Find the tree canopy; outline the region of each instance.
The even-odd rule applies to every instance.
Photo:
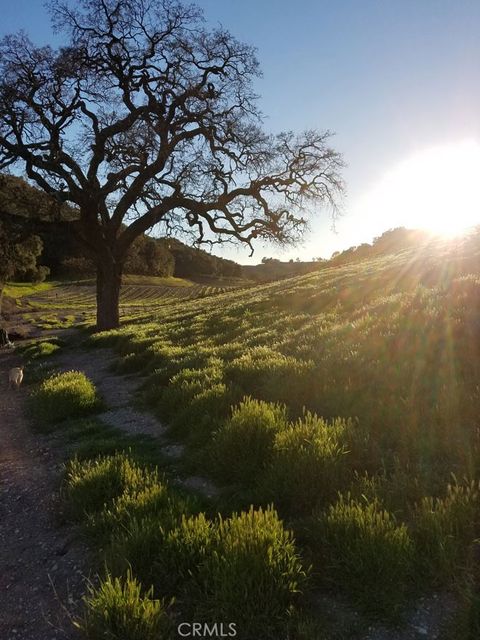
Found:
[[[187,233],[198,243],[239,241],[251,246],[257,238],[285,244],[298,241],[307,224],[307,206],[329,205],[333,211],[342,188],[340,155],[329,146],[330,132],[310,130],[300,134],[289,132],[273,135],[265,131],[252,82],[260,73],[255,51],[222,28],[206,29],[200,8],[170,0],[82,0],[73,4],[55,0],[49,4],[54,27],[65,34],[66,44],[58,49],[34,46],[23,33],[5,37],[0,46],[0,169],[22,166],[29,178],[58,201],[79,208],[79,223],[74,227],[87,252],[94,258],[97,268],[97,328],[104,329],[118,325],[118,300],[122,271],[129,248],[138,236],[159,223],[168,233]]]
[[[49,271],[46,267],[37,265],[37,258],[41,255],[43,243],[39,237],[28,232],[23,225],[10,224],[4,219],[0,219],[0,315],[1,317],[3,295],[5,284],[15,276],[25,277],[30,280],[34,280],[41,281],[45,278]]]

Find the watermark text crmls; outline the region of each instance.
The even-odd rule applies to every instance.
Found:
[[[231,638],[236,637],[237,634],[236,623],[219,623],[183,622],[177,625],[177,629],[178,635],[183,638]]]

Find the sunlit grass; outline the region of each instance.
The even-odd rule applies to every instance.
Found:
[[[477,421],[480,414],[480,253],[473,242],[462,254],[444,244],[334,267],[320,267],[317,273],[243,289],[178,288],[175,295],[149,299],[148,286],[131,286],[122,303],[122,326],[118,330],[90,336],[88,346],[115,348],[119,373],[140,372],[145,378],[141,400],[169,426],[169,435],[186,445],[182,466],[193,473],[210,477],[224,488],[219,508],[227,519],[234,507],[247,513],[251,503],[265,508],[272,503],[280,517],[297,532],[318,588],[340,591],[369,615],[390,616],[408,605],[409,598],[433,588],[451,588],[472,575],[471,547],[479,529],[480,513],[477,485],[480,475],[480,440]],[[158,595],[174,595],[161,592],[161,566],[141,561],[164,545],[169,524],[160,530],[156,517],[133,520],[112,541],[111,557],[134,558],[138,575],[158,584]],[[186,526],[193,537],[184,557],[195,552],[194,538],[201,541],[205,528],[195,512]],[[90,304],[88,287],[69,289],[70,303]],[[469,581],[469,595],[478,593]],[[463,480],[452,484],[452,473]]]
[[[55,287],[57,283],[53,282],[31,283],[32,282],[24,283],[16,283],[10,282],[5,286],[4,291],[5,295],[15,299],[48,291]]]

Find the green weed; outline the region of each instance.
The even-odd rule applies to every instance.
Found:
[[[315,570],[321,579],[345,591],[358,604],[365,610],[373,614],[389,617],[396,614],[405,601],[414,560],[414,545],[405,524],[398,523],[394,515],[382,508],[377,501],[357,501],[348,496],[339,495],[338,501],[313,520],[311,534],[311,543],[314,550]]]
[[[214,475],[227,483],[236,483],[248,486],[252,485],[271,459],[276,434],[287,427],[286,407],[252,399],[247,397],[238,406],[233,409],[231,418],[216,432],[213,438],[211,448],[211,456]]]
[[[112,578],[108,573],[97,588],[89,584],[87,593],[84,597],[84,612],[82,617],[76,621],[76,625],[89,640],[99,640],[107,638],[122,640],[165,640],[170,637],[171,623],[167,613],[167,608],[161,600],[154,599],[152,590],[143,593],[140,583],[128,572],[125,578]]]
[[[68,372],[55,374],[44,381],[31,397],[31,411],[40,428],[47,430],[52,429],[52,424],[68,418],[80,416],[99,410],[100,402],[94,385],[82,372],[76,371]]]

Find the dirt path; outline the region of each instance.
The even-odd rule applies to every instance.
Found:
[[[123,375],[112,372],[111,367],[117,357],[112,349],[107,348],[84,350],[80,347],[73,347],[60,351],[59,355],[53,357],[51,361],[60,370],[65,371],[75,369],[84,372],[95,384],[106,406],[106,410],[99,414],[99,418],[107,424],[132,434],[148,434],[158,438],[163,442],[162,452],[173,459],[180,458],[184,452],[184,445],[169,441],[166,437],[166,427],[150,413],[144,412],[132,406],[134,397],[144,379],[137,374],[129,375]],[[189,489],[200,493],[207,497],[213,497],[219,494],[218,488],[206,478],[198,476],[191,476],[186,478],[173,478],[172,481]]]
[[[41,436],[31,433],[24,414],[25,410],[26,390],[9,391],[6,384],[8,369],[18,364],[18,360],[13,353],[0,352],[0,575],[0,639],[5,640],[51,640],[77,637],[65,608],[74,609],[84,590],[84,576],[87,571],[86,551],[78,540],[73,529],[59,521],[57,506],[61,460]]]
[[[150,414],[135,409],[132,405],[133,397],[144,380],[137,375],[120,375],[109,370],[117,357],[112,349],[96,349],[84,350],[75,346],[61,351],[50,360],[61,372],[73,369],[84,372],[95,384],[106,406],[106,410],[98,416],[107,424],[119,428],[133,434],[136,433],[147,434],[158,437],[163,438],[166,428]]]

